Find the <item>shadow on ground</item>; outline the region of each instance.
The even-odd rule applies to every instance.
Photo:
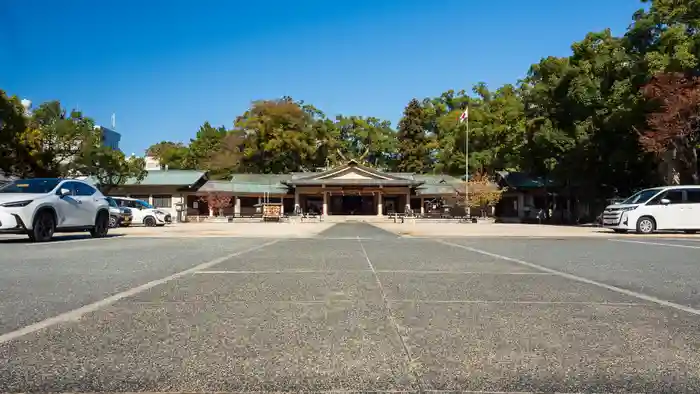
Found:
[[[94,239],[88,234],[72,234],[70,235],[64,235],[54,236],[52,240],[48,242],[41,244],[55,243],[59,243],[67,241],[71,241],[87,239]],[[34,244],[27,236],[18,235],[18,236],[11,238],[4,239],[0,239],[0,244]],[[110,238],[123,237],[127,234],[110,234],[103,238]]]

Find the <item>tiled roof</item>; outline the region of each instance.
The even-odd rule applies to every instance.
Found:
[[[456,193],[458,189],[463,182],[457,178],[448,175],[438,174],[414,174],[413,177],[417,180],[422,181],[425,183],[416,189],[416,194],[420,196],[423,195],[439,195],[452,194]]]
[[[236,174],[232,176],[231,183],[244,183],[267,184],[277,184],[283,181],[292,179],[293,174]]]
[[[140,182],[137,182],[133,179],[127,180],[124,185],[155,185],[192,185],[198,182],[201,178],[205,176],[207,172],[192,170],[153,170],[148,172],[147,176]]]

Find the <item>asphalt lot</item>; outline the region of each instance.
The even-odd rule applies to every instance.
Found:
[[[420,239],[402,238],[366,224],[339,224],[311,239],[181,238],[147,238],[71,239],[45,244],[0,241],[0,391],[96,391],[437,390],[578,392],[583,391],[692,392],[700,391],[700,240],[639,237],[608,239],[544,239],[504,238]]]

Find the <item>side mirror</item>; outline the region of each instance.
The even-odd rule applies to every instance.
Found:
[[[59,195],[62,197],[64,197],[70,195],[71,193],[70,189],[65,188],[61,188],[59,191]]]
[[[671,201],[669,199],[663,198],[660,201],[660,202],[662,205],[666,205],[670,204]]]

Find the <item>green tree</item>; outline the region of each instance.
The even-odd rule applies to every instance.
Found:
[[[235,131],[246,135],[243,153],[243,163],[242,167],[245,171],[263,173],[285,173],[302,170],[314,162],[315,154],[320,142],[314,134],[314,119],[308,108],[304,108],[302,103],[295,102],[290,97],[277,100],[255,101],[251,108],[238,118],[235,123]]]
[[[420,173],[427,173],[432,171],[432,151],[434,146],[426,133],[425,127],[426,117],[420,102],[414,98],[409,103],[405,109],[402,119],[399,121],[397,134],[398,146],[397,169],[400,171]]]
[[[162,166],[167,166],[171,169],[194,169],[186,167],[187,162],[190,155],[190,149],[181,142],[162,141],[150,146],[146,151],[147,155],[157,158]]]
[[[238,132],[229,132],[222,140],[219,149],[211,154],[207,160],[205,167],[209,169],[211,179],[229,179],[232,175],[241,171],[244,159],[245,139],[245,134]]]
[[[29,129],[25,138],[33,156],[42,168],[45,176],[65,177],[74,175],[73,163],[85,149],[100,144],[101,134],[95,127],[94,121],[77,111],[67,112],[57,100],[43,103],[33,112],[29,121]]]
[[[23,108],[17,97],[8,97],[4,91],[0,90],[0,153],[0,173],[25,177],[37,175],[44,176],[43,170],[31,152],[27,143],[27,120],[23,115]]]
[[[209,161],[211,155],[220,149],[222,141],[228,132],[226,128],[222,126],[218,127],[213,127],[209,122],[205,122],[199,129],[194,139],[190,140],[189,148],[187,154],[182,160],[182,168],[203,169],[207,170],[206,165]]]
[[[395,133],[391,128],[390,122],[381,120],[375,117],[347,116],[337,115],[335,125],[338,130],[338,136],[341,152],[348,158],[358,158],[362,157],[365,162],[370,165],[384,168],[391,164],[396,148],[396,137]]]
[[[121,185],[129,181],[136,183],[141,182],[147,174],[145,167],[145,159],[138,157],[126,157],[122,151],[102,146],[90,146],[83,151],[75,160],[72,167],[80,174],[93,178],[104,193],[107,193],[115,187]]]

